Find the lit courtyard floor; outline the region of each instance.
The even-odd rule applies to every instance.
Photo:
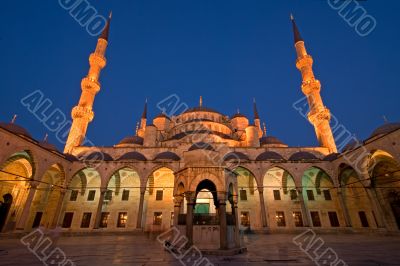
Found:
[[[77,236],[63,237],[59,239],[57,246],[64,251],[68,259],[72,260],[77,265],[193,265],[191,264],[182,264],[163,248],[161,244],[152,237],[144,235],[91,235],[87,236]],[[283,234],[252,234],[243,236],[243,240],[246,244],[248,253],[232,256],[206,256],[215,265],[227,265],[231,266],[240,265],[317,265],[308,256],[292,243],[292,239],[297,235]],[[324,241],[326,247],[332,248],[347,265],[371,266],[386,265],[400,265],[400,237],[396,236],[345,234],[319,234]],[[19,239],[5,238],[0,235],[0,265],[45,265],[22,244]]]

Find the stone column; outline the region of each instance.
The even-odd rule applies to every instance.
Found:
[[[261,212],[261,217],[262,225],[263,227],[267,227],[268,225],[267,219],[266,210],[264,199],[263,192],[263,187],[258,187],[259,195],[260,204]]]
[[[27,198],[21,215],[16,226],[16,230],[25,230],[27,220],[29,217],[31,207],[36,191],[36,189],[39,184],[39,183],[32,181],[31,183],[30,181],[30,186]]]
[[[60,192],[59,198],[57,204],[56,210],[52,221],[51,228],[54,228],[58,226],[59,224],[62,207],[64,201],[65,193],[66,195],[66,190],[64,189],[63,188]]]
[[[220,248],[223,249],[227,249],[228,245],[227,244],[227,228],[226,209],[226,203],[225,199],[220,199],[219,202],[219,208],[220,226]]]
[[[234,218],[235,222],[235,231],[234,233],[235,247],[239,248],[240,246],[240,224],[238,216],[237,201],[238,200],[234,200],[232,204],[232,214]]]
[[[385,222],[383,216],[383,211],[380,205],[379,205],[375,189],[371,187],[365,189],[369,198],[374,214],[378,228],[385,228]]]
[[[136,227],[137,229],[141,229],[142,227],[142,218],[143,214],[144,202],[145,191],[141,191],[140,194],[139,206],[137,218],[137,223]]]
[[[103,204],[104,200],[104,197],[107,190],[105,189],[101,189],[100,192],[101,193],[100,196],[96,213],[94,228],[94,229],[98,229],[100,225],[102,209]]]
[[[338,188],[337,194],[338,196],[340,205],[343,212],[343,217],[344,215],[346,227],[350,227],[352,226],[351,222],[351,218],[347,207],[345,201],[344,196],[344,192],[343,194],[342,188]]]
[[[182,197],[178,196],[175,196],[174,203],[174,217],[173,224],[174,226],[178,226],[179,216],[181,208],[182,202]]]
[[[305,227],[310,227],[311,225],[310,220],[309,216],[310,217],[309,211],[306,202],[304,200],[304,195],[303,197],[302,189],[297,189],[298,194],[298,198],[300,202],[301,208],[303,215],[303,223]]]
[[[186,236],[188,240],[187,246],[189,247],[193,245],[193,211],[195,203],[194,194],[194,192],[186,192],[185,194],[187,202],[187,206],[186,223]]]

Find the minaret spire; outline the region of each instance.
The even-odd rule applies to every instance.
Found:
[[[338,152],[336,146],[332,131],[329,123],[331,118],[329,109],[324,106],[320,93],[321,85],[319,81],[315,78],[312,67],[313,63],[312,57],[307,53],[304,42],[300,35],[299,31],[292,15],[291,17],[293,27],[297,57],[296,66],[302,74],[302,83],[301,87],[302,91],[307,98],[309,108],[308,119],[314,127],[318,141],[322,147],[328,148],[329,152],[332,153]]]
[[[140,118],[145,119],[147,119],[147,98],[146,98],[144,106],[144,111],[143,109],[142,117]]]
[[[294,43],[296,44],[298,42],[303,41],[302,37],[301,36],[295,21],[294,18],[295,17],[291,14],[290,13],[290,18],[292,22],[293,31],[294,37]]]
[[[253,105],[254,119],[254,123],[255,125],[258,129],[258,134],[259,138],[261,138],[263,134],[263,131],[261,129],[261,124],[259,114],[257,109],[256,100],[257,99],[253,98]]]
[[[139,122],[137,126],[138,126],[136,131],[136,135],[141,136],[139,137],[144,137],[145,129],[146,129],[147,119],[147,98],[146,98],[143,111],[140,122],[140,126],[139,128]]]
[[[110,25],[112,17],[112,10],[109,15],[109,17],[107,21],[106,25],[103,30],[99,38],[103,39],[107,41],[108,41],[110,28]]]
[[[108,42],[111,18],[111,12],[108,21],[102,33],[99,37],[95,51],[90,55],[89,60],[90,67],[87,76],[81,80],[81,87],[82,91],[78,105],[73,108],[71,115],[73,120],[66,144],[64,149],[64,153],[72,153],[73,148],[82,145],[86,135],[88,124],[94,119],[93,105],[95,96],[100,90],[101,86],[99,80],[101,71],[106,65],[106,60],[105,56]]]
[[[259,116],[256,104],[256,101],[254,97],[253,99],[253,105],[254,119],[260,119]]]
[[[201,95],[199,101],[199,107],[202,107],[203,103],[203,99]]]

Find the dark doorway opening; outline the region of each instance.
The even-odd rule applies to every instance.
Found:
[[[8,194],[3,195],[3,201],[0,201],[0,231],[1,233],[3,229],[7,220],[8,215],[12,204],[13,198],[11,194],[7,193]]]

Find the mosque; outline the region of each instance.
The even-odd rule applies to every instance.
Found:
[[[81,83],[82,92],[78,103],[72,110],[72,123],[63,153],[49,142],[35,140],[26,129],[13,122],[0,124],[0,232],[28,232],[41,225],[48,228],[61,227],[63,232],[78,233],[128,231],[161,232],[175,226],[193,243],[201,247],[226,249],[239,245],[238,235],[240,231],[269,232],[289,232],[311,228],[322,231],[387,232],[398,232],[400,227],[400,123],[387,123],[375,129],[368,138],[362,141],[352,141],[338,152],[336,141],[344,130],[332,123],[329,109],[324,104],[320,94],[321,84],[313,74],[313,58],[309,54],[293,17],[294,46],[297,56],[296,65],[302,76],[301,89],[304,95],[308,121],[314,126],[319,146],[290,147],[276,137],[269,136],[261,124],[255,101],[253,118],[237,112],[233,117],[204,106],[201,97],[199,105],[175,114],[166,109],[150,121],[147,114],[147,101],[135,135],[127,136],[114,146],[100,147],[85,144],[87,127],[94,118],[93,103],[101,87],[99,80],[100,73],[106,65],[106,52],[109,39],[111,17],[99,38],[95,50],[89,57],[90,69]]]

